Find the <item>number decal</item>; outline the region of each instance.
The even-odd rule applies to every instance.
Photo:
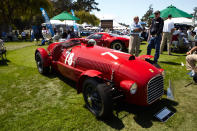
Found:
[[[70,54],[70,52],[66,52],[66,56],[65,63],[66,64],[69,56]]]
[[[74,53],[72,53],[68,52],[66,56],[65,63],[65,64],[69,64],[67,65],[71,66],[73,62]]]
[[[71,66],[73,61],[74,53],[71,53],[68,60],[68,65],[70,65]]]
[[[110,52],[105,52],[100,55],[110,55],[113,59],[117,60],[118,58],[118,57]]]

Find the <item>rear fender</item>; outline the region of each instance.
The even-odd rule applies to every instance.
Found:
[[[102,73],[98,71],[94,70],[88,70],[86,71],[81,74],[79,79],[77,83],[77,93],[81,93],[83,89],[82,90],[83,87],[82,86],[84,81],[88,78],[98,78],[98,79],[102,77]]]
[[[149,55],[142,55],[137,58],[144,60],[147,59],[151,59],[155,56]]]
[[[50,62],[51,64],[48,53],[47,52],[44,48],[37,48],[35,52],[35,56],[36,56],[36,53],[39,52],[41,54],[43,61],[45,67],[46,67],[50,66]],[[37,58],[35,58],[35,59],[36,59]]]

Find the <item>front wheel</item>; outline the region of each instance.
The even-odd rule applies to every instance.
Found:
[[[121,51],[125,51],[125,45],[119,41],[114,41],[116,42],[111,43],[111,47],[110,45],[111,49],[113,49]]]
[[[49,73],[49,69],[51,68],[47,67],[44,66],[44,62],[41,54],[39,53],[41,52],[36,52],[36,56],[35,57],[37,66],[39,73],[44,74],[45,74]]]
[[[96,80],[92,78],[90,78],[85,81],[83,85],[83,95],[86,106],[96,117],[101,118],[105,118],[110,115],[112,114],[112,105],[111,92],[109,91],[109,87],[105,84],[104,83],[100,83]]]

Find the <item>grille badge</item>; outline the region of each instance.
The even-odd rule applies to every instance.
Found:
[[[148,70],[153,73],[154,71],[151,69]]]

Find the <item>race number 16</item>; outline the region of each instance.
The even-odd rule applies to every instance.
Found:
[[[69,64],[67,65],[71,66],[73,61],[74,53],[68,53],[65,60],[65,64]]]

